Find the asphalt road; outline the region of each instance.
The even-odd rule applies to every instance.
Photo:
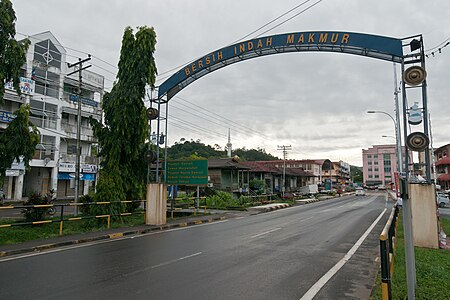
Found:
[[[274,211],[267,213],[167,231],[98,243],[55,249],[47,252],[0,260],[0,299],[216,299],[301,299],[314,284],[342,259],[383,211],[386,205],[384,194],[374,194],[363,197],[352,196]],[[377,260],[379,249],[378,237],[387,219],[389,208],[356,252],[324,285],[316,288],[317,294],[314,299],[368,299],[379,265]]]

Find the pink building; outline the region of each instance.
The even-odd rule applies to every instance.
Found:
[[[375,145],[371,148],[362,150],[363,160],[363,184],[367,186],[374,186],[383,185],[387,186],[395,181],[394,173],[398,171],[397,164],[396,144],[392,144],[390,145]]]

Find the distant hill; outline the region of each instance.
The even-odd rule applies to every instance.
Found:
[[[175,142],[175,144],[167,148],[168,158],[170,160],[174,160],[192,158],[219,158],[227,156],[227,152],[217,145],[212,146],[204,144],[200,140],[194,141],[193,140],[189,141],[182,139],[181,138],[180,142]],[[257,148],[259,149],[247,149],[243,148],[239,148],[232,151],[232,156],[238,155],[242,161],[257,161],[278,160],[279,158],[272,155],[268,153],[266,153],[265,149]]]

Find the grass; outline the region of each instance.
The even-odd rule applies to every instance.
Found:
[[[59,236],[59,222],[55,223],[35,225],[14,226],[10,227],[0,228],[0,245],[14,244],[21,243],[32,240],[51,238]],[[67,235],[98,231],[107,229],[107,223],[106,218],[102,219],[85,219],[77,221],[65,221],[63,224],[63,235]],[[110,228],[130,227],[144,224],[144,214],[134,214],[136,215],[126,216],[120,220],[116,219],[111,220]],[[8,224],[22,222],[24,221],[2,221],[0,224]]]
[[[450,251],[441,249],[432,249],[415,247],[416,277],[417,282],[416,293],[416,299],[439,299],[446,300],[450,299]],[[397,244],[395,253],[394,268],[394,274],[391,274],[391,281],[392,299],[407,299],[406,270],[404,241],[403,224],[400,216],[398,223],[397,234]],[[381,281],[379,275],[377,279],[376,286],[372,295],[371,299],[382,299],[381,294]],[[450,220],[441,218],[444,231],[450,235]]]

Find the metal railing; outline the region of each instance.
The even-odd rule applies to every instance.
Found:
[[[10,227],[34,225],[54,223],[59,223],[59,235],[62,236],[63,234],[63,226],[64,222],[69,221],[76,221],[88,219],[98,219],[105,218],[107,221],[107,227],[109,230],[111,223],[111,217],[128,216],[140,214],[144,214],[144,222],[145,224],[146,212],[145,203],[143,211],[133,212],[123,212],[112,214],[114,213],[91,216],[70,217],[64,215],[64,211],[65,207],[75,206],[102,205],[122,204],[139,203],[146,202],[146,200],[129,200],[127,201],[109,201],[99,202],[77,203],[54,204],[32,205],[23,205],[17,206],[13,205],[5,206],[0,206],[0,210],[18,210],[35,209],[48,210],[52,208],[60,207],[59,218],[57,217],[48,218],[43,220],[39,220],[27,222],[18,222],[6,224],[0,224],[0,228],[6,228]],[[45,211],[42,215],[48,215]]]
[[[381,268],[381,276],[382,300],[392,299],[391,282],[391,276],[394,272],[394,252],[396,244],[396,232],[398,220],[398,216],[399,210],[397,206],[391,209],[392,210],[388,220],[385,226],[380,235],[380,246]]]

